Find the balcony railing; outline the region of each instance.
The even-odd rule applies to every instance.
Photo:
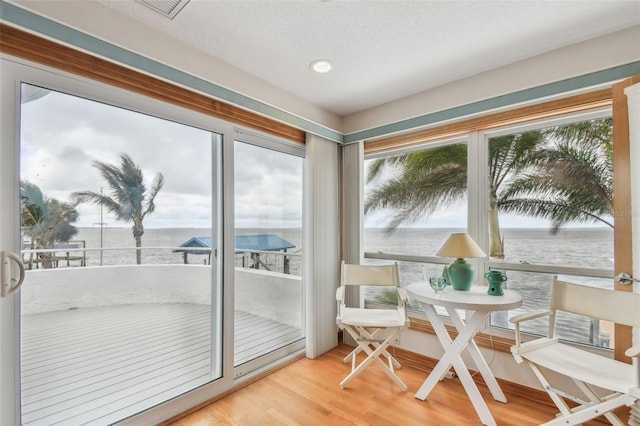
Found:
[[[147,264],[73,267],[29,270],[22,291],[21,361],[23,390],[22,424],[109,424],[208,382],[219,376],[221,355],[212,331],[214,295],[212,269],[204,264]],[[235,273],[235,298],[234,365],[240,365],[285,345],[300,341],[304,336],[301,277],[290,274],[237,267]],[[279,303],[267,304],[264,300],[275,295]]]
[[[71,242],[64,247],[49,249],[28,249],[22,250],[22,259],[27,269],[47,269],[69,267],[122,265],[134,264],[136,260],[135,253],[139,250],[142,254],[142,264],[185,264],[184,252],[190,252],[190,259],[192,264],[210,264],[212,250],[205,248],[175,247],[128,247],[86,248],[83,241],[76,244]],[[278,271],[287,274],[300,275],[302,254],[289,252],[246,249],[235,250],[235,266],[250,269],[263,269],[269,271]],[[197,263],[193,262],[195,258]]]

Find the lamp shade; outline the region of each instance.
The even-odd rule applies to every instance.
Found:
[[[483,251],[467,233],[452,233],[436,254],[438,256],[444,257],[465,258],[474,258],[485,257],[486,255]]]

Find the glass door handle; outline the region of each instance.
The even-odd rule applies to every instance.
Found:
[[[24,265],[20,258],[14,253],[6,251],[2,251],[0,254],[0,297],[6,297],[18,291],[20,287],[23,283],[25,278],[25,270]],[[12,274],[11,261],[15,262],[17,264],[19,271],[19,279],[16,281]]]

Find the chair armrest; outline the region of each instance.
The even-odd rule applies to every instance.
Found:
[[[547,310],[537,310],[535,311],[521,314],[510,318],[509,321],[515,325],[515,346],[520,347],[522,342],[521,338],[520,327],[520,322],[521,322],[551,315],[551,311]],[[518,360],[517,356],[515,360]]]
[[[409,318],[408,317],[408,306],[407,308],[408,300],[408,295],[405,289],[404,289],[400,287],[396,287],[396,288],[398,295],[399,300],[398,301],[398,309],[402,311],[405,319]]]
[[[636,345],[631,347],[625,351],[625,355],[629,357],[636,357],[640,356],[640,345]]]
[[[548,310],[537,310],[531,312],[525,313],[509,318],[509,321],[514,324],[517,324],[524,321],[535,319],[546,316],[549,316],[552,312]]]
[[[345,290],[343,286],[341,286],[337,288],[336,293],[336,310],[337,314],[336,321],[339,327],[342,328],[341,324],[342,312],[343,314],[342,309],[344,305]]]
[[[398,287],[397,286],[397,290],[399,295],[400,300],[405,303],[408,301],[408,294],[405,289]]]

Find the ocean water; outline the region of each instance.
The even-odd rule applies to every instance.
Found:
[[[101,233],[100,227],[95,228],[80,228],[78,233],[70,242],[81,242],[85,244],[86,249],[86,262],[87,266],[135,264],[136,260],[135,240],[130,228],[104,227]],[[211,230],[204,228],[151,228],[145,230],[142,240],[142,263],[149,264],[180,264],[184,262],[183,253],[172,251],[193,237],[211,237]],[[237,235],[276,234],[297,246],[292,249],[287,252],[294,255],[302,252],[302,234],[300,228],[282,228],[273,230],[257,229],[237,229]],[[262,255],[264,262],[275,270],[282,270],[282,255]],[[299,276],[301,272],[301,256],[292,256],[290,272]],[[207,255],[189,254],[189,263],[203,263],[209,259]],[[242,258],[239,254],[236,259],[238,264],[242,264]]]
[[[567,228],[552,236],[547,229],[522,228],[518,229],[504,229],[505,253],[505,262],[551,265],[613,270],[613,231],[608,228]],[[434,256],[449,234],[463,230],[451,228],[401,228],[391,233],[379,228],[366,228],[365,233],[365,251],[372,252]],[[90,228],[81,228],[74,240],[83,240],[87,248],[86,263],[90,266],[107,265],[135,264],[135,242],[130,228],[102,228],[102,259],[98,250],[101,246],[100,227]],[[191,238],[210,236],[210,230],[201,228],[163,228],[159,229],[146,229],[142,239],[142,263],[153,264],[183,263],[183,254],[171,251]],[[524,303],[518,310],[507,313],[495,313],[491,324],[509,329],[508,317],[518,313],[548,307],[551,280],[551,274],[544,274],[507,271],[506,288],[514,289],[523,295]],[[599,326],[589,319],[571,316],[561,319],[559,327],[561,337],[583,343],[598,344]],[[441,273],[442,265],[427,265],[411,262],[400,262],[401,285],[424,280],[424,273],[435,276]],[[274,233],[296,245],[289,253],[302,254],[302,241],[301,228],[284,228],[280,229],[238,229],[236,234],[253,234]],[[600,287],[613,288],[612,280],[583,277],[564,277],[572,281]],[[279,271],[283,269],[282,256],[263,255],[262,259],[270,269]],[[546,331],[546,322],[539,320],[529,324],[525,330],[540,335]],[[301,275],[301,256],[293,256],[290,261],[290,273]],[[208,256],[189,255],[189,263],[204,263]],[[367,298],[380,298],[379,294],[372,292],[367,294]],[[236,255],[236,265],[242,265],[242,256]],[[413,304],[415,308],[420,309],[419,304]]]
[[[552,236],[547,229],[512,228],[503,230],[505,256],[504,261],[510,263],[546,265],[608,270],[613,271],[613,230],[609,228],[572,228],[564,229]],[[372,252],[433,256],[452,232],[463,232],[463,229],[446,228],[436,229],[420,229],[404,228],[389,234],[385,229],[369,229],[365,230],[365,251]],[[515,311],[493,313],[491,320],[493,326],[509,329],[514,329],[508,321],[509,317],[520,313],[548,307],[553,276],[548,274],[506,271],[508,279],[504,287],[518,291],[523,297],[523,306]],[[561,338],[576,342],[601,346],[607,342],[607,335],[601,335],[600,323],[587,318],[574,315],[559,315],[558,323],[558,333]],[[442,272],[442,265],[426,265],[410,262],[399,262],[402,284],[424,280],[425,273],[430,276],[439,276]],[[569,281],[604,288],[613,288],[613,280],[589,277],[564,275],[559,277]],[[522,328],[526,332],[541,335],[546,333],[547,327],[546,318],[525,323]],[[373,293],[367,297],[375,298],[380,296]],[[483,277],[476,277],[476,281],[482,283]]]
[[[562,230],[555,236],[550,235],[547,229],[503,229],[505,245],[505,261],[510,262],[609,269],[613,269],[613,231],[608,228],[573,228]],[[456,228],[401,228],[390,234],[380,228],[366,228],[365,233],[365,251],[416,255],[433,256],[451,233],[464,231]],[[147,263],[183,263],[182,253],[173,253],[167,249],[176,247],[193,237],[210,237],[210,229],[198,228],[160,228],[158,229],[146,229],[142,238],[143,254],[143,261]],[[130,228],[105,227],[102,231],[103,265],[135,263],[135,242]],[[85,241],[87,249],[87,265],[100,265],[99,249],[101,245],[100,227],[94,228],[81,228],[73,241]],[[288,252],[297,253],[302,252],[302,237],[300,228],[282,228],[278,229],[237,229],[237,235],[273,233],[297,245]]]
[[[505,262],[569,266],[608,269],[613,267],[613,230],[609,228],[574,228],[564,229],[552,236],[547,229],[518,228],[503,229]],[[365,233],[365,252],[385,252],[389,253],[434,256],[450,234],[454,232],[465,232],[465,229],[447,228],[402,228],[390,233],[380,228],[366,228]]]

